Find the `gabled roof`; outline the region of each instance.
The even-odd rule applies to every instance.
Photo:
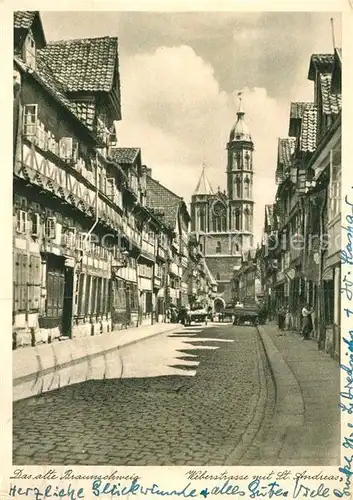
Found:
[[[15,11],[14,14],[14,28],[17,29],[28,29],[31,27],[33,22],[35,18],[38,13],[38,11]]]
[[[274,205],[272,204],[268,204],[266,205],[265,206],[265,227],[273,228],[274,222]]]
[[[214,192],[205,172],[205,166],[203,166],[201,174],[198,182],[194,192],[194,195],[207,195],[214,194]]]
[[[121,148],[117,147],[119,148],[112,148],[111,151],[111,156],[114,160],[115,161],[122,164],[134,164],[141,150],[140,148]]]
[[[322,102],[323,110],[322,108],[323,113],[327,115],[338,114],[341,110],[341,94],[333,94],[331,91],[331,81],[332,77],[331,74],[320,74],[320,86],[321,90]]]
[[[286,168],[290,168],[291,164],[291,159],[293,152],[294,154],[295,142],[296,142],[295,138],[290,137],[288,138],[279,138],[278,141],[278,163],[282,165]]]
[[[183,199],[151,177],[147,175],[146,180],[146,203],[147,207],[156,211],[162,212],[164,214],[157,217],[173,230],[175,228],[177,217],[179,207],[184,204]]]
[[[311,105],[311,103],[309,102],[291,102],[290,111],[289,131],[288,134],[291,137],[295,137],[298,133],[298,129],[300,130],[299,126],[304,114],[306,107]]]
[[[301,133],[300,137],[299,146],[300,151],[305,152],[314,152],[316,148],[317,136],[317,107],[312,103],[310,106],[308,105],[305,110],[301,126]]]
[[[291,102],[290,113],[290,118],[293,119],[302,119],[305,109],[308,104],[311,104],[308,102]]]
[[[58,81],[62,84],[67,92],[110,92],[113,88],[115,71],[118,59],[118,39],[115,37],[103,37],[99,38],[94,38],[78,39],[50,42],[41,52],[47,63],[50,67]]]
[[[334,54],[314,54],[311,56],[309,68],[308,79],[313,81],[315,79],[316,71],[320,73],[331,73],[332,71],[334,60]]]
[[[36,61],[36,70],[34,71],[30,68],[19,58],[15,55],[14,60],[19,66],[22,70],[30,72],[37,81],[65,108],[70,112],[77,118],[78,118],[73,107],[71,102],[66,96],[60,85],[55,79],[50,69],[46,65],[39,57]]]
[[[36,40],[37,48],[40,49],[46,46],[46,41],[44,32],[41,20],[39,11],[14,11],[14,43],[16,48],[18,42],[25,36],[29,30],[31,30]]]

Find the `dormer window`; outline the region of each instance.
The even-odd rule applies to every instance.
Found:
[[[25,62],[30,68],[35,69],[36,52],[35,41],[31,32],[29,32],[25,40],[24,45],[24,50],[23,57]]]

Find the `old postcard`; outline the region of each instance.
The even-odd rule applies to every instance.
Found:
[[[115,496],[205,498],[225,496],[249,498],[348,498],[352,494],[353,458],[353,332],[350,328],[353,312],[353,209],[351,115],[353,7],[348,2],[271,3],[203,2],[188,5],[182,2],[82,3],[13,2],[3,5],[3,128],[4,175],[1,187],[3,233],[1,291],[3,376],[1,498],[66,498],[72,500]]]

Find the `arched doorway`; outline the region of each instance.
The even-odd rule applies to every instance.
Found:
[[[218,297],[214,299],[214,309],[215,313],[218,313],[225,308],[225,303],[223,299],[224,298]]]

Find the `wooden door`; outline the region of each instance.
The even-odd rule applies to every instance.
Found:
[[[62,332],[63,324],[64,301],[65,279],[64,268],[51,267],[48,261],[46,287],[47,291],[45,309],[44,314],[40,321],[42,327],[47,328],[52,328],[59,327]]]

